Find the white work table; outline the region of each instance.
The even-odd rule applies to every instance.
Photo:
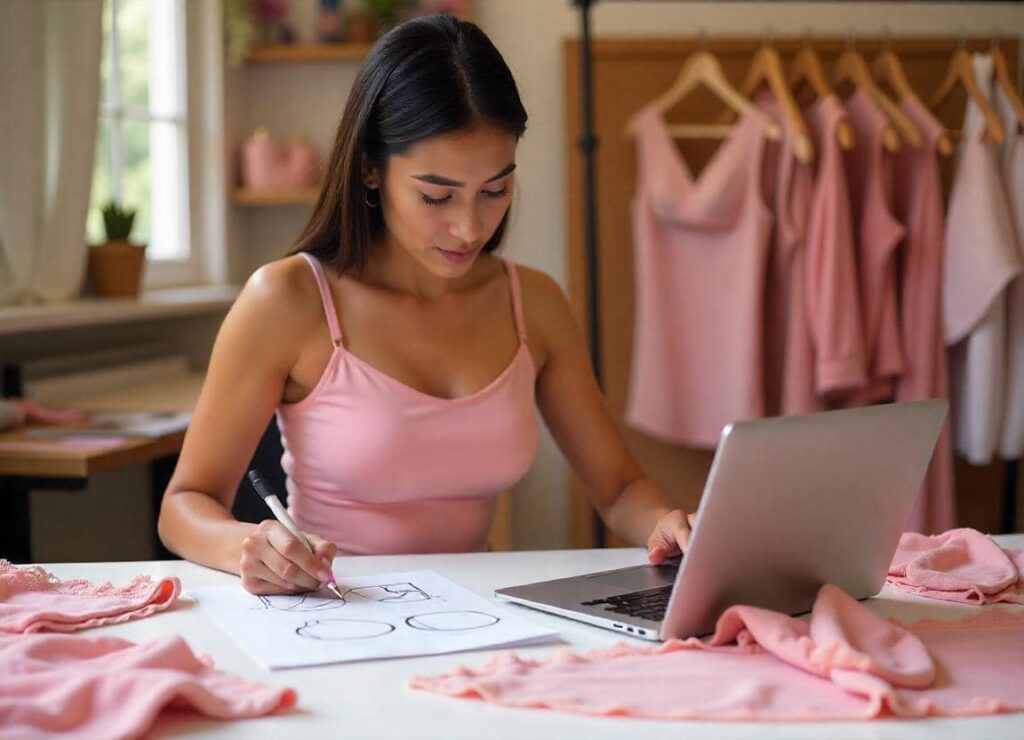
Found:
[[[496,650],[265,672],[192,602],[182,599],[172,609],[141,620],[85,631],[83,635],[109,634],[140,642],[173,633],[183,636],[196,654],[211,656],[218,669],[267,684],[293,687],[298,693],[297,707],[284,713],[252,720],[212,721],[193,714],[163,713],[152,730],[155,736],[303,738],[394,738],[427,739],[546,738],[598,740],[609,738],[728,740],[732,738],[909,738],[1016,738],[1024,738],[1024,713],[960,719],[893,720],[835,723],[755,723],[673,722],[580,716],[543,710],[512,709],[409,689],[406,683],[411,675],[434,675],[461,665],[480,667]],[[591,550],[342,558],[335,563],[336,572],[359,575],[430,568],[489,600],[497,587],[641,563],[645,554],[639,549]],[[238,578],[182,561],[43,564],[60,578],[78,577],[121,585],[142,572],[155,578],[178,576],[184,588],[238,584]],[[506,604],[526,618],[561,631],[562,642],[515,650],[523,657],[541,658],[567,646],[582,652],[632,638],[551,615]],[[912,620],[926,616],[945,618],[975,612],[980,608],[921,599],[885,590],[872,603],[881,614]],[[995,538],[1005,547],[1024,547],[1024,534]]]

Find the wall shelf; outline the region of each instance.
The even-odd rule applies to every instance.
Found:
[[[251,64],[276,63],[311,63],[361,61],[368,53],[371,47],[370,43],[338,43],[336,44],[293,44],[259,45],[251,47],[246,57],[246,63]]]
[[[232,204],[242,206],[263,207],[278,206],[311,205],[315,203],[319,193],[319,188],[314,188],[291,190],[254,190],[243,188],[236,188],[231,195]]]

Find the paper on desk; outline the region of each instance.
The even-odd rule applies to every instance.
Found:
[[[120,412],[90,412],[87,423],[80,426],[64,426],[34,427],[28,430],[27,436],[38,438],[62,438],[80,436],[116,435],[126,437],[159,437],[187,430],[191,415],[187,412],[170,411]]]
[[[339,578],[337,583],[345,599],[324,596],[327,592],[294,596],[253,596],[239,587],[200,587],[189,592],[201,608],[251,656],[266,669],[291,668],[361,660],[428,655],[485,648],[521,646],[556,639],[558,632],[539,627],[431,571],[404,572]]]

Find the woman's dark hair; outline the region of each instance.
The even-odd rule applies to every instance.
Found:
[[[292,253],[309,252],[341,273],[361,270],[366,264],[373,239],[384,227],[381,208],[367,205],[368,191],[362,176],[363,154],[382,173],[388,156],[402,153],[419,140],[469,128],[479,122],[491,123],[519,138],[525,132],[527,117],[510,70],[489,38],[475,25],[444,14],[411,19],[393,28],[376,42],[358,72],[341,119],[323,185],[316,206]],[[490,252],[500,246],[508,216],[507,212],[483,250]]]

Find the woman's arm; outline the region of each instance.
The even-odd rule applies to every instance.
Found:
[[[633,543],[647,545],[652,562],[658,562],[685,546],[689,535],[689,523],[686,515],[674,507],[657,485],[645,476],[627,447],[594,377],[583,338],[564,294],[555,282],[540,272],[521,270],[524,275],[524,297],[531,340],[542,354],[537,381],[537,397],[541,412],[557,443],[581,479],[601,517],[612,530]]]
[[[335,546],[311,535],[317,555],[309,553],[275,520],[256,525],[235,520],[230,513],[233,498],[259,440],[282,397],[293,364],[318,325],[308,317],[321,315],[319,297],[309,296],[311,277],[304,283],[293,258],[264,266],[253,275],[226,317],[215,342],[203,388],[188,430],[176,469],[163,498],[158,525],[159,536],[168,549],[194,562],[241,575],[245,587],[256,594],[315,589],[325,581],[323,558],[334,558]]]

